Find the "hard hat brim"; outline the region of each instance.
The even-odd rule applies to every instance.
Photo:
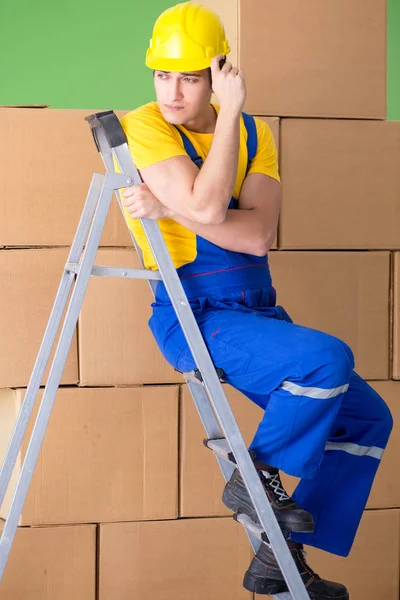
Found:
[[[146,66],[154,70],[181,72],[188,72],[204,70],[210,67],[211,63],[211,59],[206,57],[195,59],[181,59],[159,58],[155,57],[148,52],[145,62]]]

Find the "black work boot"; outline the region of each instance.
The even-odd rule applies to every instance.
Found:
[[[254,453],[251,452],[254,464],[261,480],[265,491],[281,528],[284,533],[293,532],[311,532],[315,529],[312,515],[298,506],[285,491],[281,482],[278,469],[269,466],[259,461],[254,458]],[[223,503],[235,513],[244,513],[257,523],[260,523],[248,493],[239,470],[236,468],[224,489],[222,499]]]
[[[243,585],[246,590],[259,594],[274,595],[289,591],[271,548],[265,544],[261,544],[260,548],[251,563],[244,577]],[[288,544],[291,553],[311,600],[349,600],[349,595],[344,585],[321,579],[307,564],[305,560],[305,553],[303,550],[303,545],[289,540]]]

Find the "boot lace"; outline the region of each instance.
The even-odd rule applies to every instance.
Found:
[[[280,503],[281,502],[292,499],[290,497],[286,492],[282,485],[279,474],[280,473],[272,474],[267,471],[261,471],[266,480],[267,485],[272,488]]]

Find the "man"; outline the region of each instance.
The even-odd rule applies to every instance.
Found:
[[[166,10],[156,22],[145,63],[153,70],[157,102],[145,105],[123,117],[122,122],[134,160],[145,183],[123,191],[127,221],[143,251],[146,268],[157,268],[138,218],[157,219],[214,364],[223,370],[225,380],[266,411],[249,449],[261,480],[312,600],[349,599],[345,586],[320,579],[305,563],[303,543],[343,556],[348,556],[382,455],[392,428],[392,418],[382,398],[354,372],[353,354],[347,344],[330,335],[294,324],[284,309],[277,305],[268,265],[268,253],[276,234],[280,203],[280,187],[276,149],[268,124],[242,113],[246,93],[244,72],[223,59],[230,52],[223,26],[215,13],[191,1]],[[158,283],[150,327],[165,358],[181,372],[197,368],[162,282]],[[277,594],[288,590],[273,554],[263,543],[243,579],[245,588],[262,594]],[[223,502],[234,511],[241,511],[258,520],[237,469],[224,489]],[[279,469],[301,479],[292,499],[286,494],[279,477]],[[210,104],[212,91],[216,93],[220,105]]]

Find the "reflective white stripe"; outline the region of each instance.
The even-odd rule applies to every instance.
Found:
[[[341,450],[348,453],[359,456],[369,456],[376,459],[380,460],[385,450],[378,447],[371,447],[363,446],[351,443],[327,442],[324,450]]]
[[[319,399],[325,399],[334,397],[338,395],[347,391],[349,384],[344,385],[339,387],[328,389],[313,387],[303,387],[288,381],[284,381],[281,386],[284,390],[289,392],[294,395],[301,396],[306,396]]]

